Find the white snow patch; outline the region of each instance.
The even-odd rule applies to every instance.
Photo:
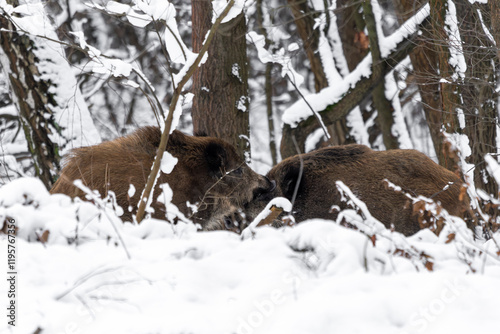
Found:
[[[133,197],[135,195],[136,191],[135,185],[131,184],[130,183],[129,188],[127,193],[129,198]]]
[[[247,104],[248,96],[241,96],[237,102],[236,103],[236,108],[241,111],[244,112],[248,111],[247,108]]]
[[[170,174],[172,172],[178,161],[178,158],[175,157],[167,151],[166,150],[163,154],[160,167],[162,172],[166,174]]]
[[[82,333],[116,332],[121,333],[290,333],[397,333],[494,332],[498,330],[497,311],[500,306],[500,291],[494,288],[500,280],[500,266],[494,242],[467,241],[457,233],[456,241],[446,242],[446,234],[441,239],[426,229],[408,238],[384,229],[373,237],[326,220],[313,219],[294,226],[277,229],[267,227],[255,228],[252,238],[243,238],[228,231],[198,232],[193,224],[180,222],[174,225],[158,220],[146,219],[140,224],[115,224],[130,255],[128,260],[109,221],[117,219],[113,212],[100,209],[92,204],[70,199],[64,195],[49,195],[47,191],[35,185],[39,180],[25,179],[0,188],[0,198],[6,198],[10,192],[29,194],[38,201],[31,205],[21,196],[0,205],[0,219],[14,219],[18,229],[16,248],[20,255],[16,260],[17,271],[21,274],[17,283],[19,309],[16,330],[23,333],[34,333],[38,327],[49,333],[65,332],[70,328]],[[47,243],[36,242],[36,233],[47,230],[51,232]],[[0,331],[8,333],[11,328],[6,321],[1,321]],[[0,294],[7,297],[7,284],[1,284]],[[423,264],[429,260],[433,262],[433,271],[429,271]],[[6,247],[0,247],[0,257],[7,258]],[[0,244],[6,245],[7,237],[0,233]]]
[[[461,38],[460,33],[458,26],[458,19],[455,5],[452,0],[448,0],[448,9],[446,13],[445,24],[445,30],[448,34],[450,47],[449,46],[450,53],[450,57],[449,64],[455,68],[455,71],[452,77],[454,81],[459,79],[459,77],[463,79],[465,77],[465,73],[467,69],[467,66],[463,51]]]
[[[242,81],[242,79],[240,73],[241,69],[238,63],[234,63],[232,66],[232,75],[236,77],[241,83]]]

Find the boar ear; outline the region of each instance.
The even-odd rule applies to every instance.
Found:
[[[187,135],[177,130],[174,130],[169,136],[168,145],[177,146],[181,146],[185,145],[187,139]]]
[[[288,167],[281,182],[283,194],[287,199],[291,200],[295,191],[298,182],[300,182],[298,191],[300,191],[300,188],[303,182],[303,174],[301,178],[300,168],[300,164],[293,164],[288,166]]]
[[[166,150],[175,156],[182,156],[186,154],[184,151],[189,150],[188,145],[191,140],[192,137],[189,136],[177,130],[174,130],[169,136],[169,137]]]
[[[225,168],[226,163],[227,159],[227,155],[226,151],[224,147],[218,143],[214,142],[210,142],[206,147],[205,152],[205,158],[211,172],[219,177],[222,177],[222,172]]]

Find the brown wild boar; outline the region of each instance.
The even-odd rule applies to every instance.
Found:
[[[270,180],[276,182],[276,188],[268,193],[264,193],[248,205],[245,210],[246,220],[251,222],[265,206],[269,200],[275,197],[283,197],[292,200],[301,169],[300,156],[303,160],[303,169],[292,212],[297,222],[312,218],[336,219],[337,213],[331,211],[332,205],[338,205],[341,209],[346,207],[335,184],[338,179],[346,184],[357,197],[365,202],[372,215],[388,227],[394,226],[396,231],[409,235],[417,232],[420,228],[417,215],[415,215],[407,198],[402,194],[388,188],[385,179],[402,188],[403,191],[414,196],[421,195],[433,199],[441,204],[451,215],[462,215],[468,203],[462,203],[459,199],[463,182],[453,173],[435,163],[422,153],[414,150],[401,150],[375,151],[363,145],[347,145],[319,149],[315,151],[286,159],[271,169],[267,175]]]
[[[170,174],[165,174],[161,172],[154,191],[152,207],[155,211],[152,216],[161,219],[165,219],[165,205],[156,200],[161,193],[160,184],[168,183],[173,192],[172,203],[176,205],[182,213],[206,229],[223,226],[225,216],[237,208],[246,205],[255,195],[267,191],[272,185],[267,178],[252,171],[238,155],[234,147],[220,139],[201,136],[188,136],[176,130],[170,135],[167,147],[167,151],[179,160]],[[65,160],[64,168],[50,193],[62,193],[71,196],[84,198],[84,193],[73,184],[74,180],[81,179],[84,185],[91,189],[96,190],[104,197],[110,190],[115,193],[117,202],[124,210],[123,220],[131,220],[137,209],[137,204],[146,182],[160,142],[161,133],[158,127],[144,127],[127,136],[93,146],[74,149]],[[135,194],[129,198],[128,193],[131,184],[135,187]],[[190,206],[196,204],[197,212],[193,213]]]

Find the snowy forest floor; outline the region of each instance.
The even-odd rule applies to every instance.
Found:
[[[500,269],[497,245],[493,239],[471,241],[456,228],[454,240],[446,230],[438,237],[429,230],[423,230],[410,238],[387,230],[376,230],[373,237],[331,221],[311,220],[292,227],[276,229],[268,227],[257,228],[247,239],[228,231],[198,232],[193,224],[171,224],[149,218],[138,225],[122,224],[112,209],[70,199],[63,195],[49,195],[38,179],[20,178],[0,188],[0,218],[14,219],[18,229],[15,240],[17,277],[16,296],[17,314],[15,327],[9,326],[5,315],[0,323],[0,332],[27,333],[254,333],[494,333],[498,331],[498,310],[500,306]],[[7,268],[7,236],[0,233],[2,267]],[[0,291],[4,314],[9,286],[3,276]],[[43,244],[37,238],[48,239]]]

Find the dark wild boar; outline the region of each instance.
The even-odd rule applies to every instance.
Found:
[[[173,192],[172,203],[176,205],[183,214],[206,229],[218,228],[224,225],[224,217],[237,208],[244,206],[257,194],[267,191],[272,186],[268,179],[252,171],[238,155],[234,147],[220,139],[201,136],[188,136],[176,130],[170,135],[167,147],[167,151],[179,160],[170,174],[165,174],[161,172],[154,191],[152,207],[154,211],[152,216],[159,219],[165,219],[165,205],[156,200],[161,193],[160,184],[168,183]],[[74,197],[85,197],[83,192],[73,185],[73,181],[80,179],[87,188],[99,191],[100,195],[104,197],[111,191],[115,193],[117,202],[124,210],[123,220],[131,220],[137,209],[137,204],[146,182],[160,142],[161,133],[158,127],[144,127],[127,136],[93,146],[74,149],[65,159],[64,167],[58,180],[50,193],[62,193]],[[131,184],[135,187],[135,193],[130,199],[127,195]],[[187,202],[197,206],[197,212],[193,213]]]
[[[337,204],[341,209],[346,207],[335,184],[339,180],[346,184],[357,197],[365,202],[372,215],[388,227],[394,226],[395,230],[407,235],[417,232],[421,227],[407,197],[387,187],[386,179],[398,186],[405,192],[414,196],[420,195],[431,198],[440,203],[450,214],[460,216],[467,208],[467,199],[463,202],[459,200],[463,182],[453,173],[435,163],[422,153],[414,150],[402,150],[374,151],[364,145],[348,145],[320,149],[300,156],[303,160],[303,170],[292,213],[297,222],[312,218],[336,219],[337,214],[330,209]],[[300,157],[296,155],[283,161],[270,170],[267,175],[270,180],[276,182],[276,188],[268,193],[264,193],[246,207],[245,212],[247,221],[251,221],[265,206],[268,201],[275,197],[283,197],[292,200],[301,169]]]

